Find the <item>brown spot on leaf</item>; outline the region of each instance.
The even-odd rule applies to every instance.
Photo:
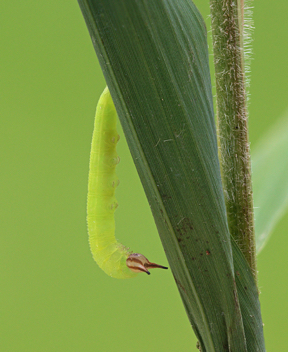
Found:
[[[187,294],[185,289],[178,279],[176,279],[176,278],[173,274],[174,278],[174,279],[177,285]]]
[[[193,226],[191,220],[188,218],[185,217],[181,219],[176,226],[176,230],[182,237],[182,235],[186,235],[193,230]]]

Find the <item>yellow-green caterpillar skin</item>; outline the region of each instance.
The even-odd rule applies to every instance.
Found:
[[[115,190],[119,183],[115,170],[116,166],[120,160],[116,151],[116,147],[119,137],[116,127],[117,121],[117,114],[108,88],[106,87],[99,100],[96,111],[90,158],[90,165],[88,187],[87,216],[89,239],[91,251],[95,260],[101,269],[111,277],[122,279],[135,277],[138,273],[143,272],[150,275],[149,269],[157,268],[168,269],[168,268],[151,262],[141,254],[131,252],[124,246],[116,241],[115,234],[115,226],[114,213],[118,205],[115,196]]]
[[[90,248],[96,262],[103,271],[112,277],[121,279],[134,277],[138,274],[129,269],[126,264],[126,260],[131,253],[128,249],[118,242],[115,237],[115,227],[114,212],[118,205],[115,196],[115,190],[119,183],[115,170],[116,166],[119,162],[119,158],[116,151],[116,147],[119,137],[116,127],[117,121],[117,114],[108,88],[106,87],[99,100],[96,111],[95,122],[91,150],[88,189],[87,218]]]

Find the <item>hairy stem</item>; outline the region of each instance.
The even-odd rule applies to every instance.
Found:
[[[243,34],[244,23],[243,19],[244,13],[244,7],[243,0],[210,0],[214,54],[214,59],[216,78],[218,132],[219,139],[221,167],[228,221],[230,231],[246,258],[252,270],[256,282],[257,281],[256,258],[254,228],[253,204],[251,180],[250,151],[247,121],[248,117],[246,101],[244,54],[243,49],[244,45]]]

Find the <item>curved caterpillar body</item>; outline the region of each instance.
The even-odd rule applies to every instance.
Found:
[[[141,254],[129,252],[128,248],[117,242],[115,235],[115,226],[114,213],[118,205],[115,196],[115,190],[119,183],[115,170],[116,166],[120,160],[116,151],[116,145],[119,139],[116,127],[117,121],[117,114],[108,88],[106,87],[99,100],[96,111],[94,130],[93,134],[90,158],[90,165],[88,187],[87,218],[90,248],[93,256],[100,268],[111,277],[122,279],[134,277],[140,272],[145,272],[150,275],[148,268],[167,268],[150,262]]]

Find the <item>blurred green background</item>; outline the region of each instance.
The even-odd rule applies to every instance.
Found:
[[[1,267],[1,329],[0,350],[4,352],[85,351],[132,351],[196,351],[196,340],[189,323],[170,271],[154,271],[151,276],[140,275],[135,279],[120,281],[107,276],[95,265],[89,250],[86,229],[86,200],[89,154],[96,103],[105,85],[82,15],[76,1],[56,1],[42,2],[28,0],[24,1],[2,2],[0,14],[1,28],[1,105],[1,171],[0,175],[1,195],[0,223],[1,229],[0,263]],[[250,138],[252,150],[261,137],[287,108],[288,74],[287,66],[288,48],[287,14],[288,2],[284,0],[275,2],[255,0],[254,19],[255,23],[250,110]],[[272,237],[258,259],[259,283],[267,351],[287,351],[288,277],[287,255],[288,237],[288,218],[286,214],[275,230]],[[117,238],[137,252],[145,253],[150,260],[166,265],[167,263],[152,216],[123,135],[118,150],[121,160],[117,173],[121,181],[117,196],[120,206],[116,213]],[[196,0],[196,4],[201,11],[209,27],[209,1]]]

